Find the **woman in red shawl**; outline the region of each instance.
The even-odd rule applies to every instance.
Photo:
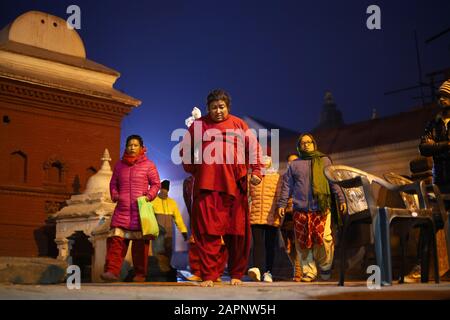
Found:
[[[200,277],[203,281],[200,286],[208,287],[213,286],[213,282],[220,276],[226,262],[224,255],[228,255],[228,266],[232,285],[238,285],[242,283],[240,279],[246,272],[250,246],[250,228],[248,212],[247,183],[247,177],[248,169],[252,169],[250,182],[255,185],[261,183],[261,173],[262,165],[260,159],[261,150],[255,136],[249,133],[247,124],[241,119],[230,114],[230,96],[223,90],[214,90],[207,97],[208,114],[194,121],[181,144],[184,170],[194,175],[194,184],[191,226],[195,245],[193,249],[200,263]],[[193,162],[196,148],[199,148],[201,160]],[[245,152],[245,159],[239,158]]]

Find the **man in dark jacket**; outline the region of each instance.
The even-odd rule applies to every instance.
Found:
[[[443,110],[438,114],[434,120],[430,121],[425,130],[425,134],[421,138],[421,142],[419,146],[420,152],[423,156],[429,157],[433,156],[433,181],[440,189],[442,193],[450,193],[450,124],[450,80],[446,80],[442,85],[439,90],[440,97],[439,102]]]
[[[450,193],[450,109],[450,79],[443,83],[439,89],[439,93],[440,97],[438,102],[443,109],[435,118],[429,122],[421,139],[419,149],[422,156],[429,157],[433,157],[433,183],[437,185],[442,193]],[[412,282],[419,281],[421,273],[420,265],[416,265],[407,277],[405,277],[405,282]],[[434,216],[434,221],[438,230],[444,226],[441,216]],[[446,201],[445,206],[448,211],[450,208],[450,201]],[[419,249],[419,259],[421,259]]]

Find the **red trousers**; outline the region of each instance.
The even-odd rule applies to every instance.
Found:
[[[188,255],[190,270],[191,268],[191,273],[199,277],[201,277],[201,262],[198,251],[198,245],[197,247],[195,243],[190,243],[189,246]],[[218,271],[219,275],[219,278],[224,272],[224,270],[226,266],[228,258],[228,252],[225,250],[224,254],[221,256],[221,260],[219,263],[220,267]]]
[[[197,252],[197,248],[194,242],[189,244],[188,255],[188,259],[191,272],[193,274],[199,277],[200,277],[201,273],[200,272],[200,260]]]
[[[191,271],[199,270],[199,275],[203,281],[210,280],[214,281],[221,276],[228,259],[228,267],[231,278],[236,279],[240,279],[246,273],[251,242],[251,231],[248,216],[248,200],[246,194],[240,194],[236,197],[232,197],[226,194],[213,191],[203,190],[194,198],[192,212],[192,231],[195,242],[191,249],[190,262],[197,261],[198,264],[191,265]],[[225,243],[224,246],[222,242],[222,236]]]
[[[115,236],[107,239],[107,253],[106,260],[104,268],[105,272],[110,272],[119,277],[121,270],[123,261],[127,253],[128,247],[130,240]],[[148,260],[149,244],[149,240],[133,240],[132,249],[132,258],[136,276],[141,276],[146,277],[147,273]]]

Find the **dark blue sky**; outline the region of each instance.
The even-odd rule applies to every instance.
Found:
[[[424,1],[374,1],[357,0],[335,1],[256,0],[228,1],[170,0],[146,1],[62,1],[2,0],[0,4],[0,23],[2,27],[27,10],[39,10],[67,18],[66,7],[72,3],[80,6],[82,14],[80,35],[84,41],[88,58],[119,71],[122,75],[116,84],[117,88],[144,102],[123,121],[122,140],[131,133],[141,134],[149,149],[150,157],[158,162],[168,158],[173,144],[169,139],[173,129],[182,127],[193,106],[198,105],[204,110],[205,97],[212,88],[220,87],[229,91],[233,99],[232,112],[238,116],[251,115],[296,130],[309,130],[317,124],[325,90],[332,91],[347,124],[371,118],[372,108],[377,108],[379,117],[407,110],[420,102],[411,98],[419,95],[419,89],[386,97],[383,92],[417,84],[418,75],[413,31],[417,30],[424,73],[450,66],[450,33],[427,45],[423,42],[433,35],[450,27],[450,0]],[[366,27],[366,7],[374,3],[381,7],[381,30],[370,31]]]

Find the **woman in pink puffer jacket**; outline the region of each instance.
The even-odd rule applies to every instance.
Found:
[[[145,281],[147,273],[147,265],[149,246],[149,239],[143,238],[142,234],[137,201],[137,197],[146,196],[148,201],[152,201],[157,195],[160,188],[160,180],[158,172],[153,162],[146,157],[142,138],[137,135],[132,135],[127,138],[125,151],[121,161],[116,164],[110,183],[110,191],[112,201],[117,203],[111,222],[111,235],[107,240],[107,253],[105,265],[105,271],[100,277],[106,281],[118,281],[122,263],[127,252],[129,241],[133,239],[132,252],[132,257],[136,275],[133,280],[136,281]]]

